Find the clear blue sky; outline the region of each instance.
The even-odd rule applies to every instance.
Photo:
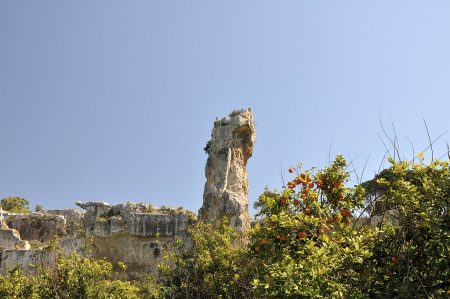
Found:
[[[76,200],[99,200],[115,203],[127,201],[144,201],[159,205],[183,206],[195,211],[201,206],[206,156],[202,149],[208,140],[215,116],[224,116],[236,108],[253,107],[258,138],[253,157],[249,160],[250,200],[254,201],[266,186],[281,187],[280,171],[299,161],[308,166],[325,166],[330,146],[332,155],[341,153],[361,167],[370,155],[365,175],[367,179],[377,170],[385,150],[378,136],[381,132],[379,114],[389,129],[389,116],[393,121],[405,156],[412,156],[406,135],[420,151],[428,142],[422,119],[427,121],[432,138],[450,128],[450,0],[360,1],[169,1],[24,1],[2,0],[0,6],[0,197],[20,196],[48,208],[70,208]],[[448,134],[437,142],[435,151],[443,154]]]

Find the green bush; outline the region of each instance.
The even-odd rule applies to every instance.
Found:
[[[105,260],[95,260],[85,257],[73,252],[67,256],[60,255],[54,269],[43,268],[42,266],[37,268],[37,274],[32,278],[36,285],[36,292],[40,298],[71,298],[88,299],[91,291],[95,290],[101,281],[110,279],[112,271],[112,264]]]
[[[0,275],[0,298],[8,299],[25,298],[39,298],[35,296],[33,281],[24,275],[19,268],[15,268],[9,271],[9,277],[5,277]]]
[[[114,274],[112,271],[112,264],[105,260],[96,260],[86,257],[81,256],[76,253],[72,253],[66,256],[61,254],[56,260],[56,264],[54,268],[39,266],[36,267],[36,272],[31,276],[26,276],[18,268],[11,270],[8,277],[0,276],[0,298],[11,299],[46,299],[50,298],[71,299],[116,299],[161,298],[159,285],[154,281],[150,284],[148,279],[143,279],[142,287],[136,281],[125,281],[114,279]]]
[[[145,275],[135,283],[139,286],[138,297],[148,299],[152,298],[166,298],[165,294],[165,289],[162,285],[158,283],[154,277],[150,275]]]
[[[45,212],[45,210],[43,206],[41,205],[36,205],[35,208],[35,212]]]
[[[130,281],[124,281],[115,279],[117,280],[103,280],[98,283],[95,287],[90,290],[89,298],[96,299],[133,299],[146,298],[139,296],[139,288]]]
[[[449,295],[450,283],[450,175],[450,162],[434,161],[428,164],[391,161],[391,166],[378,176],[363,185],[380,190],[378,200],[384,209],[376,215],[376,237],[371,245],[372,258],[365,260],[366,269],[364,278],[367,293],[373,297],[394,298],[442,298]]]
[[[360,297],[362,293],[358,283],[359,271],[362,267],[364,259],[370,256],[367,242],[362,234],[358,235],[351,221],[356,209],[361,208],[365,196],[361,187],[347,188],[345,184],[349,177],[344,159],[339,155],[330,166],[320,171],[295,169],[290,168],[289,172],[295,176],[281,192],[271,192],[267,190],[259,198],[260,216],[263,220],[253,228],[251,235],[252,265],[254,269],[254,279],[252,283],[255,297],[303,298]]]
[[[231,111],[228,116],[231,117],[233,117],[241,114],[244,110],[245,109],[236,109],[232,111]]]
[[[350,177],[345,159],[338,155],[333,163],[321,170],[313,169],[303,171],[301,167],[288,169],[293,177],[281,191],[265,191],[258,199],[258,222],[247,235],[242,235],[228,224],[226,219],[217,223],[196,223],[189,226],[187,239],[176,241],[159,268],[159,281],[147,275],[138,281],[116,280],[111,263],[105,260],[96,260],[73,253],[67,256],[59,254],[54,269],[38,267],[34,276],[26,276],[18,269],[11,270],[8,278],[0,276],[0,298],[91,298],[95,299],[134,298],[447,298],[450,293],[450,163],[439,161],[414,163],[390,161],[391,165],[373,179],[351,188],[347,187]],[[363,203],[368,199],[374,199],[376,204],[367,206]]]
[[[14,213],[28,213],[30,212],[29,207],[29,203],[26,199],[18,197],[9,197],[2,199],[0,202],[1,207],[6,211]]]
[[[175,250],[167,255],[165,261],[159,268],[162,282],[166,288],[167,295],[171,298],[247,298],[251,290],[250,282],[245,274],[246,254],[246,248],[239,245],[241,235],[236,230],[228,225],[228,221],[226,219],[215,224],[208,224],[201,222],[191,226],[188,231],[189,236],[192,242],[192,247],[180,242],[175,245]]]
[[[346,187],[350,179],[345,158],[338,156],[330,166],[320,170],[313,169],[304,171],[300,168],[289,170],[293,177],[281,191],[265,191],[258,199],[259,220],[247,237],[240,235],[224,221],[215,224],[197,223],[188,230],[191,245],[178,243],[160,267],[160,273],[166,297],[175,298],[419,298],[441,298],[449,295],[450,260],[449,251],[449,226],[450,171],[448,162],[435,161],[427,165],[392,161],[392,166],[370,181],[352,188]],[[370,218],[365,212],[365,187],[370,194],[377,188],[379,195],[377,200],[385,210]]]

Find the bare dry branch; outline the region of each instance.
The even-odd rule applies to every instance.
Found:
[[[328,152],[328,166],[331,162],[331,151],[333,144],[333,142],[331,142]]]
[[[369,155],[366,160],[361,174],[361,181],[358,183],[361,184],[362,182],[362,181],[364,174],[368,161],[370,157],[370,155]]]
[[[426,119],[423,119],[426,130],[428,137],[430,145],[432,158],[431,161],[435,160],[434,159],[434,153],[431,139],[427,124],[425,120]]]
[[[409,143],[411,147],[412,151],[412,155],[413,159],[412,157],[413,160],[412,161],[414,165],[415,157],[415,151],[414,146],[410,139],[409,138],[405,136],[405,138]]]
[[[380,140],[383,144],[385,148],[386,152],[389,157],[392,157],[390,153],[390,151],[385,143],[383,139],[380,135],[380,134],[377,133],[377,134],[380,139]]]
[[[399,146],[400,148],[397,135],[394,124],[391,117],[389,115],[389,118],[394,135],[394,145],[393,143],[394,149],[394,161],[395,159],[395,151],[397,154],[397,156],[400,161],[401,159],[400,160]]]

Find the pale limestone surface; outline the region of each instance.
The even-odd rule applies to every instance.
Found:
[[[185,238],[188,223],[193,220],[189,212],[179,209],[159,209],[147,204],[139,204],[129,203],[112,206],[101,214],[97,213],[98,209],[91,207],[99,203],[78,203],[79,206],[86,207],[85,221],[88,242],[86,244],[89,253],[98,258],[106,258],[115,265],[120,261],[127,265],[126,277],[131,278],[139,277],[144,273],[156,273],[158,263],[176,238]],[[102,207],[107,206],[102,203]]]
[[[34,269],[33,265],[44,265],[50,267],[54,266],[54,254],[46,250],[25,250],[21,249],[19,250],[4,250],[0,252],[0,274],[4,275],[8,275],[9,270],[10,270],[17,266],[21,268],[25,273],[32,274],[34,273]]]
[[[94,201],[75,203],[84,210],[83,212],[74,209],[60,210],[50,210],[42,213],[17,214],[0,211],[0,221],[4,216],[3,230],[0,234],[0,245],[3,249],[0,254],[0,274],[6,275],[9,269],[17,265],[27,273],[33,273],[30,264],[43,264],[51,267],[54,263],[53,253],[39,248],[55,236],[59,236],[59,246],[66,253],[74,251],[81,253],[84,245],[87,249],[86,253],[98,258],[106,258],[115,265],[119,262],[124,262],[128,267],[123,278],[136,278],[145,273],[156,273],[158,264],[166,252],[170,251],[174,239],[181,239],[183,246],[192,246],[192,242],[186,235],[188,224],[196,221],[193,213],[182,209],[158,208],[142,203],[136,204],[130,203],[115,205]],[[205,171],[206,179],[202,207],[199,212],[200,219],[209,222],[227,217],[231,225],[242,231],[248,230],[250,226],[250,218],[248,210],[248,195],[247,160],[251,157],[255,140],[255,130],[251,108],[216,121],[212,132],[211,145]],[[33,243],[33,249],[29,250],[29,245],[26,239]],[[18,232],[14,232],[10,227],[17,228]],[[19,232],[23,235],[21,240]]]
[[[86,246],[86,253],[98,258],[106,258],[116,266],[119,261],[126,264],[128,268],[123,274],[124,278],[136,278],[146,273],[156,273],[158,264],[162,259],[164,253],[170,250],[172,242],[177,238],[185,239],[188,224],[193,222],[195,217],[191,212],[182,209],[156,208],[148,204],[137,204],[129,203],[112,206],[102,202],[90,202],[84,203],[78,202],[77,205],[86,209],[85,214],[75,210],[53,210],[42,213],[16,214],[4,212],[5,223],[22,230],[35,247],[31,251],[28,241],[21,240],[19,231],[6,227],[0,230],[0,274],[7,275],[8,271],[15,266],[19,266],[27,273],[32,273],[32,269],[29,264],[44,262],[51,266],[54,257],[52,253],[42,248],[54,235],[59,237],[58,247],[68,254],[73,251],[83,253],[82,248]]]
[[[0,229],[0,248],[2,249],[0,253],[0,275],[7,275],[9,270],[17,266],[23,269],[27,273],[33,274],[33,265],[41,264],[52,267],[54,259],[54,253],[42,248],[45,244],[55,236],[59,237],[59,246],[64,252],[69,253],[75,251],[80,252],[85,240],[79,234],[80,230],[73,229],[69,230],[67,225],[74,226],[78,219],[78,226],[81,225],[81,213],[78,211],[66,210],[57,210],[41,213],[35,213],[19,214],[6,212],[2,212],[1,216],[4,219],[2,229]],[[30,245],[29,240],[33,245],[35,249],[30,249]],[[71,221],[67,222],[64,215]],[[21,231],[25,238],[21,238]]]
[[[66,221],[64,216],[60,215],[54,215],[43,213],[31,212],[33,213],[19,214],[11,213],[5,217],[6,224],[11,228],[19,231],[21,238],[28,241],[35,240],[41,242],[47,242],[55,236],[64,236],[66,233]]]
[[[64,229],[65,231],[65,235],[71,235],[71,236],[75,235],[79,232],[82,227],[82,221],[84,214],[84,213],[78,210],[74,209],[59,209],[55,210],[48,210],[44,212],[47,214],[63,216],[65,220],[65,225]]]
[[[255,128],[251,109],[247,109],[225,118],[215,121],[211,136],[208,158],[205,170],[206,181],[204,189],[203,204],[199,212],[199,219],[208,222],[216,221],[226,216],[230,221],[230,225],[245,233],[250,227],[250,217],[248,209],[248,188],[247,161],[251,157],[255,141]]]
[[[22,240],[18,231],[14,229],[4,228],[5,229],[0,229],[0,249],[5,250],[28,250],[30,247],[28,242],[24,240]]]

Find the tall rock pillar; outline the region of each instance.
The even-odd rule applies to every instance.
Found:
[[[212,222],[221,219],[225,216],[230,220],[230,225],[243,232],[247,231],[250,227],[250,217],[248,209],[248,178],[246,166],[247,160],[251,157],[255,140],[255,128],[251,108],[245,110],[232,112],[228,117],[215,121],[210,140],[205,149],[208,153],[208,157],[205,170],[206,180],[203,198],[203,204],[199,211],[199,219],[208,222]]]

